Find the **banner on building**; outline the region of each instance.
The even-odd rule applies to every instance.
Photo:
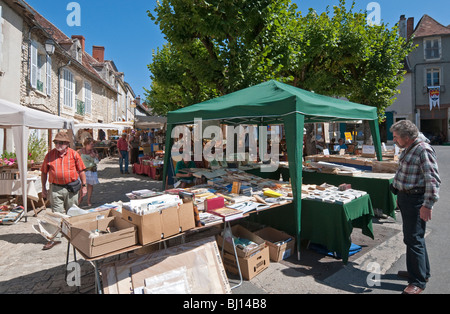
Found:
[[[428,87],[429,93],[429,98],[430,112],[433,108],[434,107],[438,107],[440,110],[440,86],[430,86],[432,87]]]

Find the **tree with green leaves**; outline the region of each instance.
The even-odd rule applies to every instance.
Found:
[[[164,47],[153,53],[153,62],[148,67],[151,72],[152,86],[146,93],[147,101],[152,107],[155,113],[164,114],[171,110],[189,105],[215,97],[224,95],[273,78],[287,81],[278,74],[289,55],[285,46],[288,40],[286,31],[295,15],[296,6],[290,3],[290,0],[197,0],[193,1],[179,0],[161,0],[155,9],[156,16],[149,12],[149,16],[159,25],[168,42]],[[277,36],[284,37],[281,41]]]
[[[197,0],[193,1],[179,0],[161,0],[155,10],[156,17],[148,11],[149,16],[159,25],[169,43],[155,53],[153,63],[149,65],[153,80],[151,89],[146,91],[147,101],[157,114],[165,114],[169,111],[233,92],[272,79],[282,81],[304,89],[331,96],[344,97],[354,102],[377,107],[381,121],[386,108],[391,105],[403,79],[403,62],[412,49],[412,42],[399,37],[397,27],[389,28],[384,24],[375,27],[367,24],[367,15],[363,12],[353,12],[355,3],[347,10],[345,0],[341,0],[338,6],[319,15],[312,9],[305,16],[296,11],[297,7],[288,0]]]

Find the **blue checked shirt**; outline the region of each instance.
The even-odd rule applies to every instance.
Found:
[[[439,189],[441,181],[438,170],[438,166],[435,151],[430,145],[418,139],[416,139],[412,144],[401,153],[399,160],[399,167],[393,182],[393,186],[399,190],[402,191],[420,188],[425,189],[424,200],[423,206],[431,209],[439,197]]]

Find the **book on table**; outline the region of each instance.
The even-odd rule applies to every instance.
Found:
[[[223,221],[228,221],[236,219],[241,218],[244,216],[244,212],[242,211],[231,208],[223,207],[224,208],[220,208],[208,211],[208,212],[221,217],[225,220]]]
[[[243,213],[247,213],[253,211],[257,211],[265,209],[270,208],[270,205],[266,204],[259,203],[251,201],[246,201],[248,202],[236,203],[231,205],[227,205],[228,208],[230,208],[242,211]]]
[[[205,212],[201,212],[199,213],[200,221],[202,226],[207,226],[218,223],[223,221],[223,217],[211,213]]]

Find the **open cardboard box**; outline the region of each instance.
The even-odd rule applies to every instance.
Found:
[[[71,228],[71,244],[88,258],[91,258],[106,254],[128,247],[135,245],[137,243],[136,228],[134,225],[117,216],[113,216],[97,220],[91,221],[82,221],[73,224]],[[98,230],[100,233],[98,236],[93,236],[92,232]],[[101,232],[106,232],[108,229],[112,231],[109,233],[101,233]]]
[[[72,226],[79,223],[83,222],[87,222],[94,221],[102,219],[109,217],[121,217],[121,213],[113,209],[105,209],[107,210],[98,211],[77,216],[69,217],[62,219],[61,228],[62,233],[70,239],[71,239],[71,234]]]
[[[294,253],[295,247],[295,238],[284,232],[270,227],[267,227],[262,229],[255,232],[255,234],[265,240],[268,246],[270,255],[270,261],[278,262],[289,257]]]
[[[145,215],[139,215],[129,210],[125,207],[122,208],[122,218],[136,226],[138,236],[139,244],[144,245],[172,236],[184,231],[195,228],[194,211],[192,202],[188,202],[180,205],[168,208],[161,211]]]
[[[241,226],[242,225],[234,225],[231,229],[233,236],[245,239],[247,239],[256,243],[258,246],[250,250],[244,250],[237,246],[236,245],[236,250],[238,257],[244,258],[249,256],[258,251],[264,249],[265,245],[265,240]],[[216,235],[216,240],[218,244],[222,249],[222,245],[225,251],[229,253],[234,255],[234,251],[232,243],[225,240],[224,244],[222,235]]]

